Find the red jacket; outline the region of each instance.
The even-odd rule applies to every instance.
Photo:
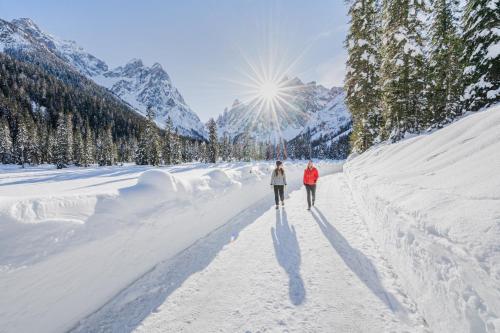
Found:
[[[319,176],[318,170],[314,167],[312,169],[306,168],[304,171],[303,183],[309,185],[315,185]]]

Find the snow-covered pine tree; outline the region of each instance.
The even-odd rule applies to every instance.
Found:
[[[465,65],[464,71],[466,84],[463,96],[464,108],[465,111],[476,111],[480,109],[494,104],[500,102],[500,35],[499,31],[500,11],[498,0],[468,0],[465,9],[463,19],[464,32],[463,33],[464,53],[463,58]]]
[[[454,13],[453,0],[434,0],[433,7],[433,14],[430,35],[430,50],[428,80],[429,84],[427,96],[428,113],[426,111],[426,126],[436,127],[440,127],[454,118],[459,114],[460,104],[460,96],[463,90],[462,82],[462,69],[460,60],[462,43],[458,32]]]
[[[67,117],[63,114],[59,114],[57,122],[56,135],[55,139],[54,154],[54,162],[59,170],[60,169],[66,167],[70,162],[70,157],[72,153],[72,149],[69,140],[70,137],[68,133],[69,131]]]
[[[28,128],[30,140],[29,141],[29,147],[30,163],[34,165],[40,164],[42,160],[42,150],[40,145],[41,141],[41,135],[39,127],[31,119],[29,122],[29,128]]]
[[[171,156],[171,160],[172,164],[180,164],[182,161],[182,149],[181,140],[178,134],[177,130],[176,129],[175,134],[172,135]]]
[[[226,134],[228,133],[224,133],[220,146],[221,148],[221,156],[223,161],[229,161],[231,153],[231,143],[228,135]]]
[[[48,126],[42,123],[39,128],[37,139],[38,140],[37,145],[38,150],[40,158],[40,162],[38,163],[51,163],[51,160],[48,159],[48,157],[47,136],[49,135],[50,131]]]
[[[56,143],[55,132],[49,128],[44,139],[45,145],[45,150],[46,162],[48,163],[55,164],[55,151],[54,153]]]
[[[82,135],[80,130],[76,130],[73,135],[73,159],[74,163],[76,166],[80,166],[84,165],[85,154],[84,149],[84,144]]]
[[[88,123],[88,121],[85,125],[85,133],[83,149],[83,154],[82,165],[86,167],[87,167],[95,163],[95,156],[94,149],[95,145],[93,132],[92,131]]]
[[[154,121],[155,117],[155,111],[150,107],[148,107],[146,115],[147,120],[139,142],[137,155],[136,158],[136,163],[142,165],[159,165],[161,158],[161,151],[158,130],[156,126]]]
[[[0,162],[4,164],[11,163],[12,159],[13,148],[12,139],[8,122],[4,118],[0,118]]]
[[[199,148],[200,162],[206,163],[208,160],[208,150],[206,142],[203,141],[200,145]]]
[[[173,128],[173,124],[171,119],[168,115],[166,122],[163,143],[162,155],[164,164],[168,165],[172,164],[171,153],[172,155],[172,142]]]
[[[353,118],[353,132],[351,136],[352,147],[354,151],[363,152],[378,140],[381,123],[381,103],[380,98],[381,94],[379,74],[380,70],[380,27],[377,14],[379,5],[377,0],[354,0],[348,12],[351,18],[349,31],[346,40],[346,47],[348,52],[347,69],[345,80],[346,103]]]
[[[24,167],[25,163],[30,163],[29,148],[30,144],[30,140],[28,130],[26,124],[26,120],[21,114],[17,120],[17,131],[14,142],[15,158],[16,162]]]
[[[194,142],[193,141],[191,146],[192,152],[192,161],[195,162],[199,161],[199,143],[196,139]]]
[[[217,161],[218,155],[218,147],[217,126],[215,120],[212,118],[210,118],[207,124],[207,126],[209,133],[208,154],[208,162],[210,163],[214,163]]]
[[[67,133],[66,131],[67,137],[67,156],[68,162],[70,165],[73,161],[73,123],[72,118],[73,120],[73,115],[69,112],[66,116],[66,125]]]
[[[101,157],[99,161],[99,165],[102,166],[109,166],[114,165],[115,161],[116,149],[113,140],[111,127],[109,126],[102,134],[102,150]]]
[[[422,33],[426,28],[421,19],[426,11],[425,2],[421,0],[383,0],[382,7],[382,33],[381,56],[381,73],[380,77],[381,83],[382,111],[384,129],[382,133],[384,139],[388,138],[394,141],[401,139],[407,133],[418,133],[424,121],[425,100],[424,96],[426,68]]]

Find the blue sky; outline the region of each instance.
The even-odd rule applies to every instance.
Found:
[[[43,30],[62,38],[75,40],[89,52],[104,60],[112,67],[125,63],[132,58],[142,58],[147,66],[157,62],[162,64],[188,103],[204,121],[219,114],[237,98],[245,94],[245,87],[239,84],[250,70],[244,58],[253,63],[265,56],[270,47],[277,51],[279,59],[287,63],[296,60],[287,75],[300,77],[304,81],[316,81],[328,87],[342,84],[346,55],[343,44],[347,30],[347,9],[344,0],[318,0],[314,1],[296,0],[162,0],[126,1],[110,0],[60,1],[52,0],[0,0],[0,18],[8,20],[20,17],[31,17]]]

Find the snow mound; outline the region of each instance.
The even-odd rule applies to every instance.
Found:
[[[137,183],[137,187],[147,187],[166,195],[170,197],[176,197],[187,193],[187,189],[185,184],[178,178],[173,175],[167,171],[159,170],[148,170],[141,174],[139,178]]]
[[[216,169],[206,174],[206,176],[208,179],[208,185],[213,189],[217,189],[229,187],[233,186],[235,184],[231,178],[229,176],[224,170]]]
[[[0,219],[16,223],[30,224],[34,224],[46,222],[66,222],[83,224],[86,219],[94,213],[97,200],[97,196],[85,196],[54,197],[31,198],[17,201],[8,201],[2,204],[0,208]]]
[[[364,211],[367,224],[375,238],[398,273],[432,329],[437,332],[500,332],[500,129],[500,105],[486,111],[470,115],[442,129],[429,134],[411,138],[395,144],[378,146],[350,160],[343,166],[357,203]]]

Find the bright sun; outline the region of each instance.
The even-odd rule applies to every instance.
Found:
[[[277,98],[279,94],[279,85],[274,82],[270,81],[267,81],[262,83],[259,90],[259,94],[262,98],[268,102],[271,102]]]

